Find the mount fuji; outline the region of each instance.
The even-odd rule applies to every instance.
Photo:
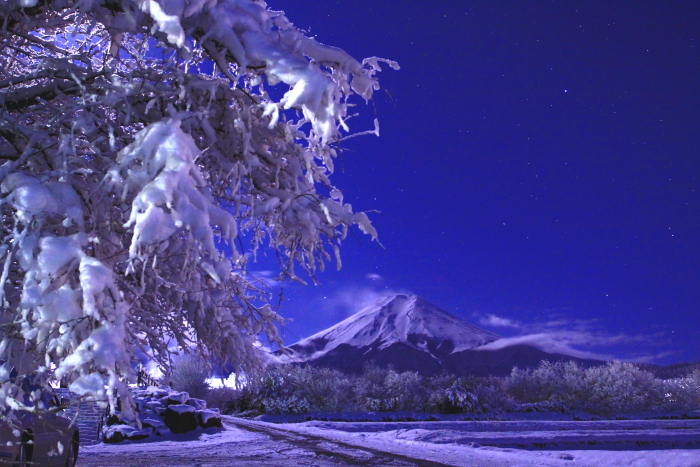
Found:
[[[416,295],[394,295],[385,297],[339,323],[327,329],[287,347],[287,354],[278,353],[279,362],[335,368],[348,373],[359,373],[365,364],[371,361],[382,367],[390,365],[398,371],[416,371],[424,375],[434,375],[445,371],[459,375],[502,376],[509,374],[514,366],[529,368],[537,366],[542,360],[557,361],[576,361],[587,367],[605,363],[597,360],[586,360],[566,355],[549,353],[529,345],[515,345],[495,350],[487,350],[482,347],[502,337],[462,321]]]

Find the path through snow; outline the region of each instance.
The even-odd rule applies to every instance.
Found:
[[[440,466],[440,464],[425,462],[416,463],[399,459],[391,455],[378,455],[369,451],[341,445],[313,436],[281,436],[277,433],[244,430],[226,422],[225,430],[210,429],[187,435],[174,435],[168,440],[163,441],[112,445],[99,445],[86,448],[81,452],[77,467],[218,467],[222,466],[251,467],[289,467],[294,466],[335,467],[343,465],[409,467],[419,466],[424,467]]]

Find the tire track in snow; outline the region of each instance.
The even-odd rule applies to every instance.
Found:
[[[345,462],[340,465],[365,466],[408,466],[431,467],[451,467],[447,464],[424,460],[367,447],[362,447],[310,434],[302,434],[294,431],[257,422],[230,417],[226,417],[224,424],[257,433],[265,434],[275,441],[282,441],[313,452],[318,456],[323,456]]]

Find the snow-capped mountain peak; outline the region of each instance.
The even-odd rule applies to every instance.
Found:
[[[315,360],[342,346],[358,349],[370,349],[377,351],[396,344],[402,344],[427,353],[435,358],[479,346],[497,340],[499,336],[466,323],[416,295],[392,295],[381,299],[341,322],[308,338],[304,339],[289,347],[292,361],[306,361]]]

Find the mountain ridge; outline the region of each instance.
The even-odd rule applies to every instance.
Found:
[[[327,352],[343,344],[347,344],[356,347],[370,346],[377,341],[380,349],[385,348],[400,341],[421,350],[427,348],[430,354],[435,341],[451,342],[453,351],[464,350],[498,340],[499,336],[464,322],[417,296],[401,294],[382,298],[339,323],[298,342],[289,347],[295,353],[300,353],[307,357],[320,356],[317,352]]]
[[[285,353],[277,353],[280,363],[287,363],[328,367],[351,373],[360,372],[365,364],[371,361],[380,366],[392,366],[398,371],[416,371],[427,376],[449,371],[458,375],[503,376],[510,373],[513,367],[536,367],[542,360],[559,361],[573,360],[586,367],[605,363],[597,360],[588,360],[566,355],[548,353],[535,347],[524,345],[515,345],[496,350],[479,350],[482,346],[501,339],[499,335],[479,328],[455,317],[424,299],[415,295],[398,294],[382,298],[339,323],[287,347]]]

